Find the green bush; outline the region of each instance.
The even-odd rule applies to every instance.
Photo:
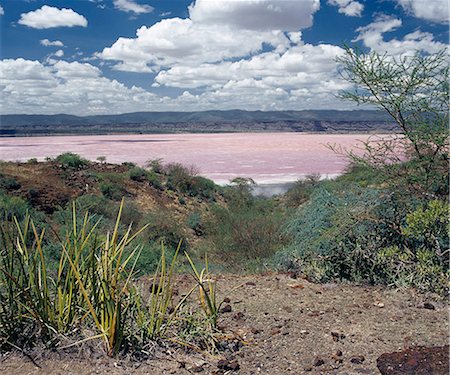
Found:
[[[275,261],[281,269],[295,270],[305,274],[315,281],[346,280],[360,282],[413,286],[425,290],[441,292],[446,289],[445,284],[446,257],[442,255],[448,248],[448,215],[442,202],[430,202],[425,210],[421,207],[421,202],[413,199],[409,196],[382,190],[347,186],[346,191],[332,189],[319,187],[311,197],[310,201],[300,208],[288,222],[287,230],[293,239],[291,244],[275,255]]]
[[[211,211],[211,216],[204,223],[206,237],[211,243],[210,247],[215,256],[216,261],[228,264],[240,269],[248,269],[250,264],[267,261],[275,252],[283,247],[286,239],[281,229],[284,219],[283,214],[272,201],[261,198],[255,200],[250,206],[235,206],[223,207],[216,204]]]
[[[24,218],[30,209],[30,208],[26,201],[18,197],[11,197],[6,195],[0,194],[0,220],[6,220],[11,221],[15,216],[19,221]]]
[[[134,181],[139,181],[141,182],[146,180],[147,178],[147,172],[145,169],[138,167],[134,167],[128,172],[129,174],[130,179]]]
[[[120,201],[124,195],[124,193],[120,186],[114,183],[110,182],[101,182],[99,186],[99,188],[102,194],[109,199],[116,201]]]
[[[60,155],[55,158],[55,161],[60,164],[64,168],[80,168],[85,166],[89,163],[86,159],[82,158],[79,155],[69,152]]]
[[[0,189],[8,190],[16,190],[20,189],[21,186],[14,178],[6,176],[0,173]]]

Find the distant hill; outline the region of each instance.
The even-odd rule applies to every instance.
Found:
[[[343,111],[333,110],[276,111],[211,110],[194,112],[140,112],[112,115],[78,116],[62,114],[52,115],[26,115],[22,114],[0,115],[0,135],[67,134],[138,133],[208,132],[255,131],[366,131],[389,130],[392,126],[392,122],[386,114],[380,111],[370,110]]]

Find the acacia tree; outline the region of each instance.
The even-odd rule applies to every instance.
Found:
[[[396,123],[396,136],[374,142],[368,142],[364,145],[366,153],[363,157],[350,156],[355,160],[379,167],[385,172],[406,178],[408,186],[422,194],[434,196],[448,194],[448,133],[449,111],[449,67],[447,50],[443,50],[436,54],[424,55],[417,53],[411,56],[395,57],[375,52],[365,54],[358,50],[346,47],[344,55],[338,58],[341,76],[354,85],[351,90],[341,92],[339,96],[343,99],[354,101],[359,105],[370,105],[386,111]]]

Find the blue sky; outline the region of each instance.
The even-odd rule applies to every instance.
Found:
[[[419,49],[422,53],[434,53],[448,45],[448,0],[200,0],[194,1],[172,0],[0,0],[1,43],[0,88],[2,95],[1,113],[67,113],[80,115],[142,111],[229,109],[265,110],[351,108],[349,103],[341,103],[334,95],[348,85],[337,74],[335,58],[341,54],[343,43],[355,44],[367,51],[387,52],[393,55],[408,55]]]

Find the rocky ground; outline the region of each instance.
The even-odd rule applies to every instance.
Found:
[[[235,348],[215,355],[172,349],[155,348],[151,358],[140,361],[107,358],[97,355],[88,356],[80,347],[80,353],[46,353],[30,358],[17,352],[5,353],[0,357],[0,374],[44,374],[49,375],[66,374],[222,374],[379,374],[377,359],[383,354],[418,347],[441,347],[449,344],[448,307],[446,303],[418,293],[413,290],[396,290],[379,287],[358,286],[341,284],[315,284],[283,274],[268,274],[255,276],[222,275],[217,278],[221,297],[225,299],[220,319],[220,326],[225,334],[238,338]],[[387,374],[448,374],[448,346],[429,355],[426,348],[383,357],[380,367]],[[398,364],[403,359],[407,364]]]

